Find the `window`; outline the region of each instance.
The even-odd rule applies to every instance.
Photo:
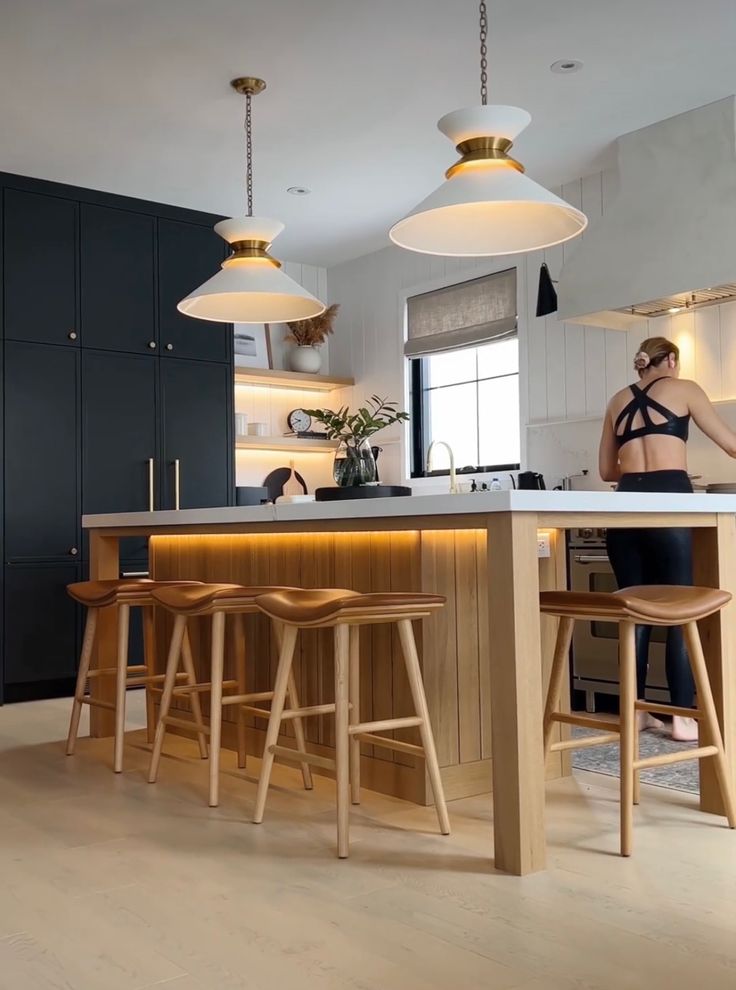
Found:
[[[514,470],[520,465],[519,383],[518,337],[514,336],[478,346],[416,358],[412,362],[412,477],[426,476],[427,449],[433,440],[444,440],[453,448],[457,471]],[[446,469],[431,474],[448,473]]]
[[[520,461],[519,373],[516,301],[516,269],[502,271],[407,299],[408,338],[403,352],[411,360],[412,418],[412,477],[426,476],[427,449],[434,440],[443,440],[452,447],[457,470],[470,472],[516,469]],[[444,471],[433,470],[432,474],[448,473]]]

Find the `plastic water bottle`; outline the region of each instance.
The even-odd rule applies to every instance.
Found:
[[[490,487],[490,491],[502,491],[502,486],[498,478],[494,477],[491,482]]]

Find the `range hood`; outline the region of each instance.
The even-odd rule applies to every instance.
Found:
[[[658,316],[736,299],[736,97],[732,96],[622,136],[617,142],[617,169],[603,216],[592,222],[563,267],[558,287],[558,320],[625,330]]]

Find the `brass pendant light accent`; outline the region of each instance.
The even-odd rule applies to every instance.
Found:
[[[529,252],[566,241],[580,234],[588,223],[582,212],[537,184],[524,174],[524,167],[508,154],[516,137],[531,121],[530,115],[519,107],[487,104],[488,64],[487,49],[488,21],[486,1],[481,0],[479,7],[480,51],[480,105],[451,112],[439,120],[438,128],[453,141],[461,157],[445,173],[446,181],[389,231],[389,236],[394,243],[409,250],[436,255],[477,257]]]
[[[180,302],[177,307],[184,314],[209,321],[233,323],[276,323],[309,318],[324,312],[326,306],[282,271],[280,262],[268,254],[271,243],[284,228],[281,221],[253,216],[253,175],[252,98],[266,90],[266,82],[258,77],[244,76],[232,80],[230,86],[246,100],[245,125],[246,147],[246,217],[224,220],[215,225],[215,231],[229,243],[232,253],[223,261],[220,271]]]

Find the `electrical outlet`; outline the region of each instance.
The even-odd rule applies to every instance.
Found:
[[[537,538],[538,558],[547,558],[551,557],[550,539],[549,533],[543,533],[539,532]]]

